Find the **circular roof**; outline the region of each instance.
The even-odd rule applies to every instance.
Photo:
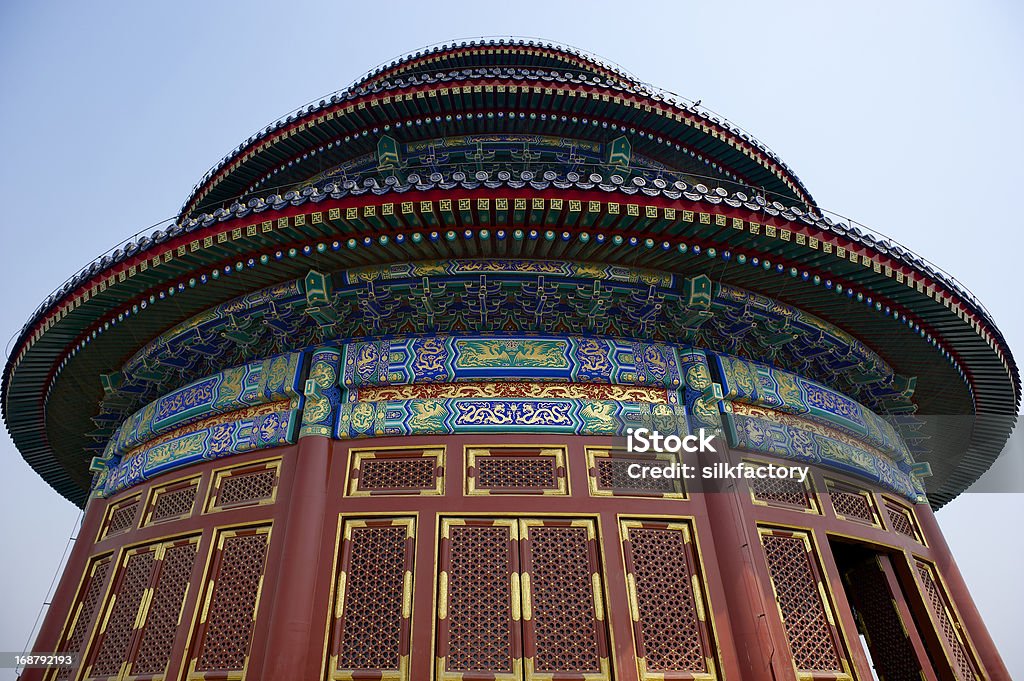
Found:
[[[488,39],[427,48],[372,71],[348,88],[289,115],[246,140],[198,183],[174,225],[129,240],[74,275],[41,305],[19,334],[3,374],[2,416],[25,459],[62,494],[81,504],[89,489],[89,456],[110,430],[98,408],[104,396],[100,375],[114,375],[149,341],[192,315],[241,295],[316,270],[335,271],[372,263],[495,255],[491,231],[507,224],[542,236],[522,241],[519,257],[553,257],[637,264],[682,274],[711,273],[715,281],[757,291],[817,316],[861,341],[903,377],[916,377],[916,387],[907,387],[920,414],[984,417],[969,424],[923,426],[935,452],[929,496],[939,506],[979,477],[1000,453],[1019,403],[1019,376],[1012,355],[986,309],[955,279],[898,244],[857,225],[835,222],[818,208],[796,176],[769,150],[740,129],[706,111],[646,85],[619,68],[581,51],[538,41]]]
[[[434,105],[447,103],[453,109],[567,109],[564,95],[570,92],[587,92],[587,98],[578,98],[569,109],[591,108],[594,114],[628,120],[636,131],[660,133],[698,150],[712,162],[734,169],[743,181],[784,198],[813,207],[813,199],[795,174],[765,145],[734,124],[694,103],[643,83],[621,70],[586,52],[547,41],[485,38],[432,46],[404,56],[374,70],[343,89],[294,110],[247,139],[206,173],[184,203],[179,217],[212,211],[248,196],[253,181],[273,169],[299,178],[304,171],[299,166],[326,138],[350,136],[396,123],[407,113],[432,111]],[[466,97],[484,92],[484,87],[517,88],[541,88],[541,97]]]

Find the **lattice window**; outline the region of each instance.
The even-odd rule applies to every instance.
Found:
[[[111,562],[110,555],[92,561],[87,582],[83,586],[73,611],[73,615],[67,626],[62,643],[57,647],[57,651],[75,653],[81,655],[88,635],[91,631],[102,600],[103,591]],[[61,667],[52,678],[61,681],[71,678],[73,667]]]
[[[126,557],[115,584],[112,588],[113,602],[97,640],[85,678],[90,679],[105,679],[119,674],[123,663],[127,661],[129,652],[136,633],[135,625],[145,593],[150,584],[157,556],[155,546],[130,551]]]
[[[366,490],[430,489],[434,486],[436,465],[433,460],[422,457],[416,458],[377,458],[364,461],[360,466],[359,487]]]
[[[217,546],[206,587],[208,591],[192,649],[190,673],[205,679],[208,672],[214,672],[213,676],[222,677],[226,673],[244,676],[247,663],[271,530],[264,528],[224,531],[217,536]]]
[[[519,526],[512,520],[444,520],[442,524],[441,557],[438,594],[438,676],[439,680],[456,679],[473,672],[491,674],[495,680],[509,681],[521,679],[522,663],[520,620],[520,599],[517,544]]]
[[[345,521],[336,596],[335,613],[331,649],[331,668],[335,674],[376,673],[390,679],[409,679],[408,665],[412,588],[414,521],[411,517],[390,519],[353,520]]]
[[[350,463],[345,496],[394,495],[400,494],[433,495],[443,494],[443,462],[444,448],[402,449],[350,450]]]
[[[617,450],[586,448],[589,477],[589,488],[592,496],[628,496],[639,497],[684,498],[685,492],[681,478],[655,477],[650,473],[653,468],[664,468],[673,464],[676,460],[669,455],[644,457]]]
[[[717,677],[717,669],[714,662],[710,626],[706,619],[706,596],[699,572],[695,549],[691,539],[692,529],[689,523],[636,520],[622,520],[620,524],[627,574],[627,582],[639,670],[641,680],[663,678],[664,674],[672,678]]]
[[[527,662],[527,679],[535,674],[574,675],[587,674],[591,679],[609,678],[609,665],[594,523],[590,520],[560,521],[522,520],[520,524],[520,533],[523,539],[523,572],[530,577],[523,580],[523,595],[524,623],[524,645]]]
[[[197,494],[200,481],[198,477],[154,488],[151,494],[145,519],[143,521],[143,526],[185,518],[191,515]]]
[[[162,675],[166,673],[176,635],[181,613],[197,554],[198,541],[192,540],[167,545],[163,550],[156,583],[140,634],[141,641],[130,669],[130,675]]]
[[[107,514],[100,537],[102,539],[124,533],[130,530],[134,529],[140,506],[140,496],[137,495],[108,505]]]
[[[276,471],[269,469],[233,475],[223,480],[219,492],[217,506],[224,507],[268,499],[272,494],[277,478]]]
[[[817,508],[813,495],[804,483],[791,478],[759,478],[755,477],[750,479],[749,486],[752,499],[754,503],[791,508],[796,508],[806,511],[816,512]],[[756,468],[763,466],[760,462],[747,461],[746,464],[751,467]]]
[[[178,627],[180,616],[196,556],[199,538],[195,537],[136,548],[128,551],[111,589],[111,600],[91,652],[85,679],[107,679],[112,676],[133,675],[162,676],[166,671]]]
[[[886,502],[885,507],[892,529],[896,532],[912,539],[922,544],[922,539],[913,515],[913,511],[896,504],[890,502]]]
[[[751,493],[755,501],[765,502],[763,503],[797,507],[813,511],[806,487],[798,481],[790,479],[770,478],[753,478],[750,484]]]
[[[973,659],[961,634],[962,629],[946,593],[936,578],[934,567],[917,559],[915,566],[925,599],[933,619],[951,657],[954,672],[960,681],[972,681],[981,678],[976,663]]]
[[[831,481],[827,481],[828,489],[835,512],[841,518],[863,522],[874,525],[879,525],[870,493],[864,490],[860,490]]]
[[[518,490],[523,489],[550,489],[557,488],[558,473],[556,463],[553,457],[486,456],[476,461],[476,484],[478,489],[487,489],[491,490],[506,489]]]
[[[875,670],[879,678],[889,681],[919,681],[924,678],[913,644],[910,640],[885,572],[877,561],[887,558],[872,557],[861,561],[844,573],[844,579],[848,585],[847,592],[863,629]]]
[[[810,536],[805,533],[761,529],[760,533],[776,598],[797,671],[803,674],[848,674],[849,670],[835,627],[830,603],[826,601],[825,590],[816,561]]]
[[[466,477],[468,494],[540,494],[563,495],[568,494],[565,449],[560,447],[533,448],[521,446],[513,446],[505,448],[494,447],[482,448],[472,447],[466,449]]]
[[[590,520],[525,519],[521,520],[442,520],[441,558],[438,591],[438,680],[445,681],[471,674],[502,680],[580,678],[599,680],[611,678],[595,523]]]
[[[214,475],[207,510],[214,511],[253,505],[269,504],[274,502],[279,481],[280,460],[275,460],[217,471]]]

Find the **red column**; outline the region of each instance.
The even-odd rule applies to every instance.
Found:
[[[714,544],[732,630],[719,632],[721,636],[732,638],[722,643],[734,646],[741,670],[744,681],[775,681],[794,678],[793,663],[774,597],[770,590],[767,568],[760,556],[760,542],[752,520],[746,515],[743,494],[735,481],[714,481],[704,481],[704,499],[713,532]],[[733,462],[734,457],[722,439],[715,439],[715,448],[720,454],[714,459],[701,460],[700,465],[709,465],[717,461]]]
[[[106,506],[105,500],[90,498],[86,506],[82,524],[78,529],[77,539],[72,549],[31,651],[38,653],[45,652],[56,652],[63,627],[76,597],[80,582],[87,568],[89,555],[94,547],[93,541],[99,530]],[[23,681],[40,681],[47,669],[26,669],[20,678]]]
[[[319,678],[328,605],[331,560],[323,540],[330,460],[330,439],[323,437],[311,436],[300,439],[298,447],[282,462],[293,469],[291,482],[283,492],[287,497],[278,499],[288,507],[275,517],[268,567],[263,586],[272,591],[266,608],[261,607],[252,649],[251,665],[247,677],[279,680]]]
[[[993,681],[1010,681],[1011,677],[1003,662],[970,594],[966,584],[956,564],[929,505],[919,503],[915,508],[917,518],[931,550],[931,557],[948,589],[950,599],[954,602],[970,641],[981,660],[984,670]]]

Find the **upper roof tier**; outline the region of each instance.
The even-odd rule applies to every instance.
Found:
[[[551,43],[529,40],[481,40],[434,46],[406,56],[370,72],[346,88],[293,111],[247,139],[212,168],[195,187],[182,208],[180,217],[212,212],[261,193],[273,193],[260,183],[273,176],[273,187],[285,187],[350,156],[371,150],[380,134],[387,133],[402,141],[459,134],[496,133],[550,134],[554,129],[568,137],[604,140],[612,123],[631,133],[635,153],[648,154],[672,168],[691,154],[700,155],[709,179],[715,180],[721,171],[741,185],[758,188],[781,200],[813,207],[812,197],[794,173],[767,147],[740,128],[694,104],[653,87],[585,52]],[[509,117],[509,111],[544,114],[549,117]],[[452,116],[435,116],[442,110]]]
[[[312,267],[324,273],[402,261],[489,257],[550,258],[645,266],[685,276],[707,274],[716,284],[733,285],[807,312],[860,342],[906,382],[918,413],[994,418],[935,430],[932,502],[940,505],[963,490],[989,467],[1005,443],[1021,395],[1017,368],[1005,340],[980,302],[956,280],[899,245],[866,229],[832,221],[815,205],[797,178],[769,151],[738,128],[641,83],[619,68],[577,50],[529,41],[479,41],[426,49],[376,70],[338,94],[304,108],[249,139],[199,184],[174,225],[134,237],[73,276],[43,303],[21,330],[3,373],[3,418],[22,455],[57,491],[80,503],[89,489],[88,453],[110,424],[100,424],[101,375],[118,373],[145,344],[193,315],[247,293],[305,275]],[[868,371],[842,380],[870,383],[878,378]],[[760,341],[766,362],[778,355]],[[760,338],[787,330],[764,328]]]

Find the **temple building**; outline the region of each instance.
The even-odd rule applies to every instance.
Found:
[[[85,511],[82,527],[33,649],[75,653],[71,667],[25,670],[24,681],[87,680],[649,680],[653,679],[963,681],[1009,678],[932,514],[986,471],[1003,449],[1021,398],[1018,371],[1006,342],[982,304],[950,276],[887,238],[829,218],[791,169],[763,144],[732,124],[579,50],[535,41],[485,40],[439,46],[409,54],[250,136],[199,181],[172,224],[127,241],[72,277],[41,305],[19,333],[2,377],[3,419],[23,458],[57,491]],[[710,439],[705,451],[657,452],[627,445],[640,430]],[[806,469],[806,479],[768,473]],[[686,465],[698,475],[668,477]]]

